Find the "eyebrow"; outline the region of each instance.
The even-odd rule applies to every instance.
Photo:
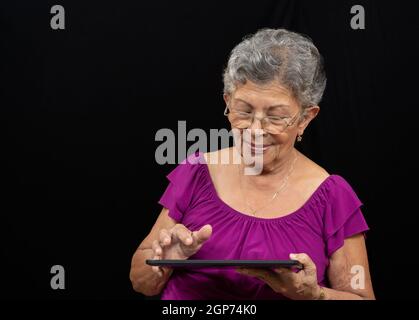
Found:
[[[267,107],[267,109],[278,108],[282,108],[289,109],[290,107],[289,105],[283,104],[275,104],[277,105],[272,105]],[[234,99],[244,103],[253,108],[254,108],[254,106],[246,101],[239,98],[236,98]]]

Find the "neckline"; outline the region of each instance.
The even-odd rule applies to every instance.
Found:
[[[203,162],[199,161],[198,164],[203,165],[209,181],[211,191],[216,201],[234,213],[249,219],[254,220],[268,222],[283,220],[288,219],[297,214],[301,211],[305,209],[324,186],[335,174],[331,174],[324,179],[320,184],[312,193],[309,197],[303,204],[302,206],[291,212],[281,216],[272,218],[263,218],[250,215],[237,210],[232,207],[223,200],[221,198],[218,194],[211,176],[208,165],[204,156],[202,152],[200,152],[198,157],[203,159]]]

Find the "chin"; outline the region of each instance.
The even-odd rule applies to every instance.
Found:
[[[248,159],[249,163],[253,163],[256,161],[260,163],[263,167],[269,166],[269,164],[273,163],[277,157],[279,152],[277,148],[274,148],[273,146],[268,148],[265,152],[256,154],[253,151]]]
[[[271,153],[267,153],[269,154],[264,154],[263,157],[263,165],[264,167],[269,165],[269,164],[273,163],[275,159],[275,155]]]
[[[263,154],[263,166],[271,164],[277,161],[281,157],[285,147],[284,145],[278,146],[280,145],[276,145],[269,149],[268,151]]]

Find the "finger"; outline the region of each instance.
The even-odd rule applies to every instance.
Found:
[[[273,270],[273,272],[277,274],[283,283],[287,283],[288,284],[294,282],[297,278],[297,274],[289,268],[280,267]]]
[[[166,229],[161,229],[159,233],[159,239],[160,243],[163,247],[167,246],[171,244],[171,233]]]
[[[242,274],[246,274],[246,269],[243,267],[237,267],[236,266],[235,271]]]
[[[250,276],[252,276],[257,277],[265,281],[266,281],[270,280],[273,274],[273,272],[269,270],[260,268],[244,268],[239,272]]]
[[[152,266],[152,271],[156,273],[160,278],[161,276],[162,278],[163,274],[161,267],[157,266]],[[153,260],[160,260],[161,258],[162,257],[158,255],[154,255]],[[156,239],[155,241],[157,242]]]
[[[291,259],[299,261],[303,266],[304,271],[310,273],[316,272],[316,266],[309,256],[305,253],[301,253],[297,254],[290,254],[290,257]]]
[[[273,269],[275,273],[282,275],[289,275],[294,273],[290,268],[280,267]]]
[[[236,270],[238,273],[251,276],[255,276],[255,272],[251,270],[248,268],[238,267],[240,268],[236,268]]]
[[[192,233],[193,240],[196,241],[199,246],[201,244],[210,238],[212,234],[212,226],[208,224],[206,225],[205,225],[199,230]]]
[[[159,277],[162,277],[163,275],[161,268],[158,266],[152,266],[152,271],[156,273]]]
[[[177,225],[179,226],[174,229],[173,233],[183,244],[187,245],[191,245],[193,242],[192,236],[191,235],[191,231],[186,228],[186,227],[182,225]]]
[[[283,281],[281,277],[273,271],[269,269],[251,268],[237,268],[236,271],[243,274],[256,277],[262,281],[263,281],[268,285],[276,292],[282,293],[285,292],[287,287],[286,282]]]
[[[158,241],[156,240],[154,240],[152,244],[152,249],[155,255],[159,257],[162,255],[162,249]]]

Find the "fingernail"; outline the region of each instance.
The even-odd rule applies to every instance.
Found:
[[[291,260],[292,259],[296,259],[296,254],[292,253],[290,255]]]

